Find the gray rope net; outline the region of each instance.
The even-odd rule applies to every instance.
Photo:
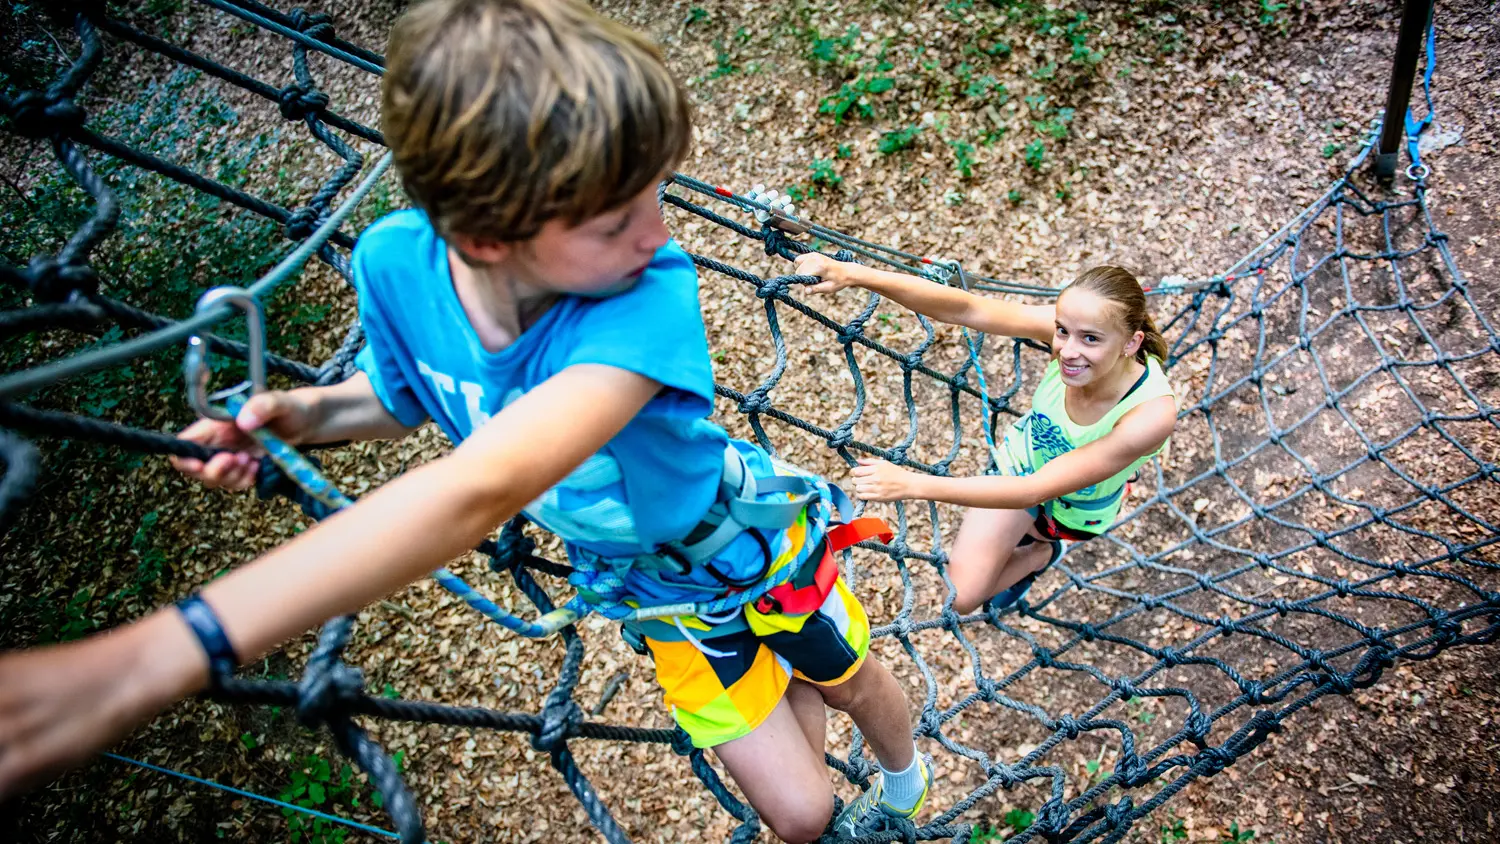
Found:
[[[1416,161],[1397,191],[1362,182],[1362,153],[1324,195],[1222,276],[1155,288],[1182,410],[1169,457],[1147,467],[1119,522],[1102,538],[1071,548],[1026,600],[1007,610],[956,615],[943,552],[957,512],[925,502],[896,507],[897,537],[844,560],[849,577],[896,571],[903,589],[899,609],[873,632],[897,640],[926,685],[915,735],[953,755],[980,783],[956,800],[931,807],[919,827],[899,826],[865,841],[969,839],[963,813],[994,792],[1026,784],[1046,795],[1014,841],[1114,841],[1191,782],[1221,772],[1318,699],[1372,685],[1395,660],[1426,660],[1455,645],[1491,642],[1500,628],[1495,522],[1500,340],[1475,301],[1426,205],[1426,169]],[[338,229],[389,163],[368,164],[343,138],[379,142],[378,132],[334,112],[308,66],[311,53],[378,74],[382,58],[338,38],[327,16],[240,0],[203,0],[203,4],[287,39],[294,78],[280,89],[152,35],[90,3],[58,12],[76,36],[80,57],[46,88],[18,90],[8,82],[0,101],[7,131],[49,144],[60,166],[94,201],[88,217],[59,251],[0,268],[0,277],[29,303],[0,314],[0,336],[11,342],[47,328],[98,334],[115,325],[130,335],[123,343],[0,375],[0,526],[26,500],[38,473],[35,451],[18,435],[82,438],[146,452],[206,457],[212,450],[158,433],[16,402],[34,389],[175,344],[227,317],[227,311],[176,322],[112,298],[88,257],[116,228],[119,203],[90,160],[104,154],[277,221],[295,249],[251,290],[264,296],[314,254],[346,276],[352,237]],[[678,174],[661,187],[671,228],[708,224],[724,229],[725,252],[772,268],[760,274],[711,256],[693,255],[699,267],[760,299],[774,364],[748,390],[716,387],[768,450],[797,437],[847,465],[868,454],[940,475],[984,472],[994,431],[1013,419],[1047,355],[1032,343],[946,342],[948,334],[912,314],[923,338],[906,348],[870,326],[894,306],[871,295],[848,318],[834,318],[799,296],[785,261],[808,249],[764,203]],[[339,748],[371,776],[403,841],[425,838],[419,808],[392,761],[355,721],[360,716],[530,732],[608,841],[627,840],[570,754],[568,741],[581,738],[672,744],[738,825],[732,841],[754,839],[761,824],[679,732],[587,723],[573,696],[586,650],[570,626],[563,667],[541,713],[511,713],[365,695],[358,671],[340,661],[353,621],[329,621],[298,683],[217,677],[210,696],[233,702],[294,706],[305,724],[328,726]],[[295,211],[91,130],[81,94],[105,52],[149,51],[267,99],[343,162]],[[941,281],[1019,295],[1054,295],[1053,289],[970,277],[959,268],[812,226],[812,243]],[[570,567],[542,560],[518,520],[481,548],[544,613],[554,605],[532,574],[567,577]],[[811,355],[832,353],[845,365],[824,367],[819,384],[853,388],[837,412],[804,418],[809,397],[777,389]],[[269,369],[302,382],[329,384],[348,375],[362,338],[356,324],[332,359],[317,367],[271,355]],[[1008,755],[961,724],[984,717],[1038,741]],[[1083,780],[1058,761],[1066,745],[1106,749],[1113,765]],[[866,786],[876,770],[857,733],[847,754],[827,761],[851,782]],[[266,464],[260,492],[290,496],[317,518],[328,510]],[[968,657],[964,676],[940,676],[931,657],[959,649]],[[1086,702],[1071,711],[1049,710],[1047,690],[1067,686]],[[215,351],[244,358],[245,345],[214,338]]]

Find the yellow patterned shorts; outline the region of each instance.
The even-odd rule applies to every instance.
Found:
[[[844,682],[860,668],[869,650],[870,628],[864,608],[839,576],[818,610],[800,615],[762,614],[752,607],[744,608],[751,629],[727,635],[693,641],[664,641],[645,639],[655,664],[656,676],[677,723],[689,734],[696,748],[709,748],[749,734],[767,718],[784,695],[794,676],[818,685],[833,686]]]

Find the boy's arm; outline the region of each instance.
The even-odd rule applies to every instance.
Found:
[[[882,461],[865,461],[854,470],[856,495],[867,500],[930,500],[985,509],[1024,509],[1075,492],[1113,477],[1140,457],[1160,447],[1170,435],[1175,424],[1175,405],[1172,397],[1166,396],[1146,402],[1128,412],[1107,436],[1050,460],[1033,474],[1018,477],[984,476],[957,478],[938,477],[912,472]]]
[[[405,436],[415,429],[398,421],[381,402],[366,372],[361,370],[342,382],[324,387],[308,387],[287,391],[289,396],[306,395],[316,408],[314,426],[300,442],[306,443],[321,443],[355,440],[397,439]]]
[[[412,470],[269,553],[202,588],[202,596],[215,611],[238,656],[246,662],[328,618],[356,610],[434,570],[470,548],[607,443],[659,391],[659,383],[626,370],[600,365],[575,365],[536,387],[486,423],[450,455]],[[64,646],[0,657],[0,799],[48,772],[86,758],[178,698],[204,688],[209,677],[206,656],[175,610],[164,609],[117,631]]]
[[[912,310],[942,322],[964,326],[987,333],[1032,339],[1045,344],[1052,340],[1055,320],[1055,305],[1023,305],[973,294],[957,288],[935,283],[906,274],[886,271],[849,262],[836,261],[817,253],[807,253],[797,257],[795,266],[798,274],[815,275],[825,278],[825,283],[811,288],[818,292],[830,292],[852,285],[872,291]]]

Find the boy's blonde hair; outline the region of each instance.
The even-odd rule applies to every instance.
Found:
[[[650,40],[572,0],[427,0],[406,12],[392,30],[382,91],[382,130],[405,189],[444,238],[458,234],[506,242],[530,239],[549,220],[560,218],[574,225],[623,204],[681,161],[690,145],[690,102]]]

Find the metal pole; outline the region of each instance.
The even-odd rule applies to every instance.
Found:
[[[1375,175],[1382,180],[1392,180],[1398,164],[1400,144],[1405,130],[1405,118],[1408,108],[1418,59],[1427,27],[1430,23],[1434,0],[1405,0],[1393,64],[1380,139],[1373,161]]]

